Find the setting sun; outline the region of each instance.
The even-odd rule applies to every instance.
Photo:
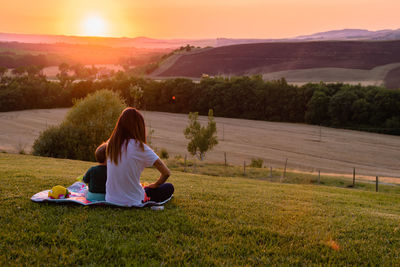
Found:
[[[107,34],[107,25],[106,21],[102,18],[98,16],[90,16],[86,17],[82,24],[83,28],[82,34],[86,36],[106,36]]]

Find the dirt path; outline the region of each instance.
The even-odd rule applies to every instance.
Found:
[[[226,152],[228,163],[235,164],[243,164],[244,159],[248,164],[254,158],[263,158],[266,166],[271,166],[275,168],[282,168],[287,157],[288,159],[288,168],[312,172],[320,169],[325,173],[343,173],[350,174],[355,166],[357,174],[375,176],[400,177],[400,137],[363,132],[337,129],[300,124],[282,123],[224,118],[216,118],[219,139],[219,143],[213,151],[206,154],[207,161],[218,162],[224,162],[224,152]],[[34,110],[0,113],[0,149],[12,152],[17,152],[22,148],[29,152],[34,140],[47,126],[61,122],[68,109],[53,109],[51,110]],[[186,149],[187,141],[184,137],[183,130],[187,124],[187,115],[146,111],[144,115],[148,127],[154,129],[153,143],[158,148],[166,148],[172,156],[179,154],[183,156],[187,153]],[[206,123],[206,117],[200,117],[201,122]]]

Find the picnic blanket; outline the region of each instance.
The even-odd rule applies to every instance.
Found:
[[[123,207],[137,207],[139,208],[149,206],[159,206],[164,204],[168,202],[173,196],[162,202],[146,201],[148,202],[143,203],[139,206],[135,206],[123,205],[115,203],[104,201],[90,201],[86,199],[85,194],[88,188],[86,184],[82,182],[76,182],[67,188],[70,194],[70,197],[63,199],[52,199],[48,197],[48,192],[51,190],[45,190],[35,194],[31,197],[31,201],[39,203],[43,202],[70,203],[76,203],[87,206],[88,205],[109,205]]]

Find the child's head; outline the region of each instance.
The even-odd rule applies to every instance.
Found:
[[[105,163],[106,161],[106,151],[107,143],[103,143],[99,146],[98,146],[95,152],[95,157],[97,162],[101,163]]]

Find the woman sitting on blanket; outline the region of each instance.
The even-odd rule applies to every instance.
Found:
[[[165,182],[170,175],[170,171],[164,163],[150,147],[146,145],[146,132],[144,118],[140,112],[134,108],[126,108],[121,114],[108,142],[106,151],[107,157],[106,201],[123,205],[134,206],[142,206],[144,202],[150,201],[160,202],[164,201],[171,197],[174,191],[173,185]],[[154,165],[161,174],[157,181],[143,188],[140,182],[140,176],[145,167],[149,167]]]

